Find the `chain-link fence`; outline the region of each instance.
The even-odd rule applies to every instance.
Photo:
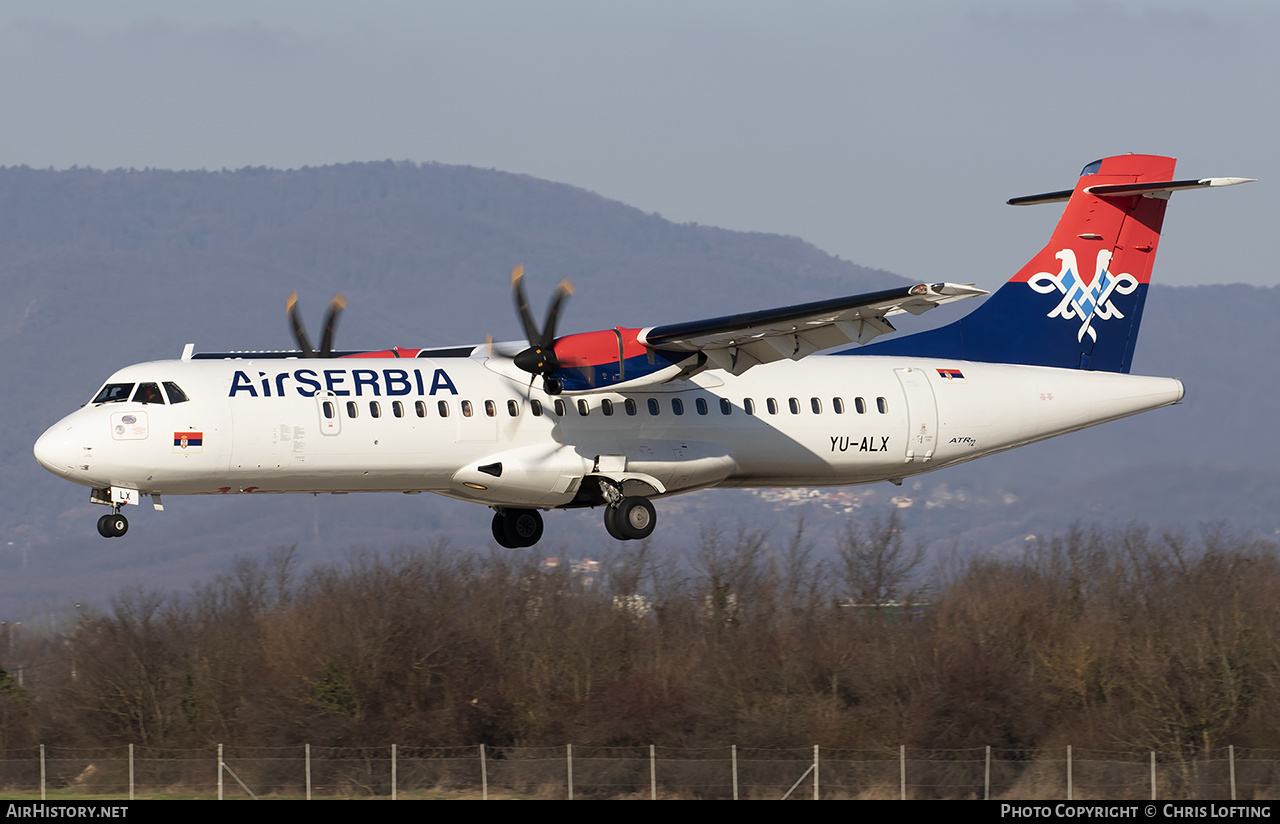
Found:
[[[174,749],[134,746],[88,750],[53,747],[0,751],[0,788],[8,793],[60,797],[68,796],[252,798],[412,798],[781,799],[924,799],[1270,799],[1280,787],[1280,750],[1222,748],[1187,759],[1167,758],[1158,753],[1060,749],[1016,750],[981,748],[958,750],[888,749],[600,747],[404,747],[344,748],[322,747],[219,747]]]

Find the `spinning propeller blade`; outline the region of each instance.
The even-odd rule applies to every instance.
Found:
[[[560,366],[554,351],[555,333],[562,303],[575,291],[569,279],[561,280],[551,301],[543,327],[539,329],[529,309],[528,300],[523,287],[523,265],[517,265],[512,274],[512,289],[518,315],[524,328],[529,347],[513,357],[513,362],[519,368],[534,375],[542,376],[544,388],[549,394],[558,394],[561,390],[560,381],[552,376]]]
[[[346,298],[340,291],[331,299],[325,319],[324,330],[319,351],[313,348],[304,328],[298,310],[296,289],[287,298],[287,315],[296,341],[305,358],[329,358],[333,356],[333,343],[338,317],[346,305]]]

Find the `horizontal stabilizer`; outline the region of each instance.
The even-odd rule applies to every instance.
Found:
[[[1190,180],[1174,181],[1157,181],[1127,184],[1098,185],[1086,187],[1083,191],[1094,196],[1103,197],[1159,196],[1177,191],[1236,185],[1255,181],[1256,179],[1233,177],[1215,177]],[[1013,198],[1007,201],[1008,205],[1034,205],[1057,202],[1065,202],[1069,200],[1074,191],[1069,189],[1050,193]]]

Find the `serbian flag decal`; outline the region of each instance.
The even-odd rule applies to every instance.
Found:
[[[937,372],[941,378],[950,381],[964,381],[964,375],[959,369],[949,368],[937,368]]]
[[[174,432],[173,439],[173,451],[176,453],[201,453],[203,445],[203,435],[202,431],[190,431],[188,432]]]

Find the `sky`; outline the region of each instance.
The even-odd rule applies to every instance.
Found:
[[[180,4],[148,0],[3,0],[0,17],[0,166],[207,169],[261,166],[284,168],[387,159],[472,165],[569,183],[679,222],[796,235],[841,258],[915,279],[998,285],[1045,243],[1061,207],[1008,207],[1009,197],[1069,188],[1086,162],[1127,151],[1177,156],[1179,177],[1235,176],[1260,178],[1249,186],[1176,194],[1165,223],[1157,283],[1280,285],[1280,273],[1258,239],[1268,235],[1280,118],[1274,86],[1280,77],[1280,4],[1255,0],[1125,0],[850,2],[488,0],[339,3],[323,0]]]

